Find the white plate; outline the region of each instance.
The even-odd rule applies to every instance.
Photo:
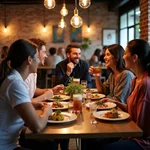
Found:
[[[53,95],[56,96],[60,96],[61,97],[60,101],[67,100],[71,99],[70,98],[70,96],[66,95]],[[56,99],[52,98],[48,100],[54,101]]]
[[[119,115],[119,118],[108,118],[104,117],[104,114],[110,111],[99,111],[94,113],[93,112],[94,117],[95,117],[102,120],[115,121],[124,120],[130,117],[131,116],[127,113],[122,111],[118,111]]]
[[[62,115],[64,115],[64,120],[62,121],[58,121],[48,120],[48,123],[65,123],[73,121],[77,119],[77,116],[74,114],[65,112],[61,112]]]
[[[96,109],[101,110],[110,109],[116,107],[116,104],[111,102],[107,102],[104,104],[108,105],[108,106],[104,108],[99,107]],[[88,104],[87,102],[85,106],[89,108],[89,105],[90,101]],[[90,102],[92,103],[96,103],[97,102]]]
[[[105,97],[105,95],[103,94],[92,94],[91,95],[91,100],[97,100]],[[93,98],[92,95],[94,96]]]
[[[67,109],[73,107],[73,104],[72,104],[68,102],[59,102],[65,107],[51,108],[54,110],[60,110]],[[52,106],[53,102],[48,102],[49,105]]]

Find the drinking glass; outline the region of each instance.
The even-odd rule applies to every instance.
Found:
[[[93,114],[94,113],[97,111],[97,104],[93,103],[89,103],[90,115],[91,118],[90,123],[92,124],[96,124],[97,122],[94,117]]]
[[[81,84],[84,88],[85,90],[87,87],[87,81],[85,80],[81,80]]]
[[[80,78],[73,78],[73,82],[77,84],[80,84]]]
[[[100,66],[98,65],[94,66],[93,67],[93,75],[98,76],[100,76],[101,70]]]
[[[82,112],[82,95],[80,94],[73,94],[73,110],[76,112]]]

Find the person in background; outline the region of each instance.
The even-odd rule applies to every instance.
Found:
[[[99,60],[101,64],[105,63],[104,56],[105,58],[105,54],[107,47],[108,46],[103,46],[102,50],[100,54]]]
[[[126,47],[124,56],[123,57],[124,59],[126,64],[126,68],[130,69],[135,73],[135,77],[132,82],[131,91],[131,92],[127,99],[127,103],[126,105],[116,101],[109,99],[103,99],[103,101],[110,101],[115,103],[124,111],[130,114],[131,119],[143,130],[143,136],[139,138],[134,137],[124,138],[118,141],[104,146],[102,150],[113,150],[111,149],[120,150],[127,150],[125,149],[132,150],[134,149],[139,150],[149,150],[150,148],[150,118],[148,114],[149,114],[150,108],[150,60],[150,47],[148,43],[144,40],[140,39],[136,39],[129,42]]]
[[[7,56],[9,48],[8,46],[3,46],[0,52],[0,62],[2,62]]]
[[[95,77],[96,85],[98,92],[103,93],[106,95],[108,95],[113,99],[117,101],[119,101],[125,104],[126,102],[126,100],[130,93],[130,89],[132,80],[134,76],[133,73],[125,68],[125,64],[123,59],[124,51],[123,47],[117,44],[113,44],[113,45],[108,46],[106,50],[104,60],[105,60],[106,66],[110,71],[111,72],[106,82],[102,83],[99,76],[97,76]],[[89,70],[90,74],[93,74],[93,67],[91,66]]]
[[[30,73],[37,73],[37,68],[39,64],[39,56],[36,45],[22,39],[21,39],[16,41],[11,45],[9,50],[8,55],[0,65],[0,149],[5,150],[29,150],[26,148],[30,148],[34,150],[41,149],[51,149],[55,150],[56,148],[55,144],[50,141],[46,142],[46,141],[41,144],[41,142],[36,143],[32,143],[25,148],[20,147],[18,139],[19,139],[19,135],[21,130],[25,123],[31,131],[35,132],[39,132],[46,126],[48,118],[52,114],[52,109],[47,104],[41,103],[31,103],[30,97],[24,82]],[[38,115],[37,114],[34,108],[38,109],[38,108],[42,110],[42,114]]]
[[[89,63],[91,66],[97,64],[99,64],[100,55],[101,49],[96,49],[94,53],[89,61]]]
[[[65,59],[66,59],[65,49],[63,47],[59,47],[57,51],[57,55],[61,57],[61,61]]]
[[[45,89],[37,88],[36,84],[37,82],[37,73],[31,73],[27,78],[25,81],[26,85],[30,95],[30,97],[32,100],[32,102],[39,102],[49,99],[53,97],[53,93],[57,93],[60,90],[64,88],[64,86],[62,85],[58,85],[54,87],[51,89]],[[33,38],[31,39],[30,40],[30,41],[37,45],[39,53],[39,56],[40,62],[43,66],[44,64],[46,56],[47,58],[46,51],[46,44],[43,40],[34,38]]]
[[[68,85],[70,77],[79,78],[81,79],[79,80],[87,80],[88,85],[86,86],[89,88],[93,87],[92,86],[92,83],[91,76],[88,71],[89,67],[89,64],[86,62],[80,59],[81,55],[81,49],[79,45],[75,44],[69,44],[66,49],[66,53],[67,59],[66,59],[63,61],[62,61],[56,65],[56,84],[64,84],[66,86]]]
[[[49,49],[49,54],[46,60],[47,61],[47,65],[51,67],[52,68],[54,69],[52,69],[48,72],[48,76],[51,77],[53,75],[55,75],[55,69],[57,64],[61,61],[62,61],[61,57],[56,54],[56,48],[52,47]]]

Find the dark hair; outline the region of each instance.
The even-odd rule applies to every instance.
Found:
[[[66,49],[66,54],[69,53],[71,53],[71,49],[74,48],[80,48],[81,50],[81,47],[77,44],[69,44]]]
[[[101,50],[102,49],[96,49],[94,53],[94,55],[98,56],[99,58]]]
[[[1,58],[4,59],[6,57],[7,57],[9,47],[7,46],[3,46],[1,50],[2,52]]]
[[[56,53],[56,48],[52,47],[49,49],[50,56],[51,55],[57,54]]]
[[[140,64],[143,68],[144,70],[148,71],[148,72],[150,76],[150,47],[147,41],[140,39],[137,39],[133,40],[129,42],[128,41],[127,48],[131,54],[132,55],[136,54],[138,56],[140,63]]]
[[[32,43],[28,41],[22,39],[18,39],[20,40],[15,41],[10,47],[8,54],[8,56],[1,62],[0,69],[0,85],[1,85],[3,81],[7,76],[10,72],[12,67],[14,69],[15,69],[19,68],[28,57],[29,56],[31,56],[33,58],[36,53],[37,49],[36,45],[35,45]]]
[[[119,71],[121,71],[125,69],[125,63],[123,58],[124,52],[124,50],[122,46],[118,44],[112,44],[114,45],[107,46],[107,48],[111,54],[115,57],[116,61],[116,69]]]
[[[47,44],[46,43],[46,42],[42,40],[37,38],[38,39],[34,38],[32,38],[28,40],[30,40],[30,41],[37,45],[38,49],[38,51],[40,51],[42,46]]]

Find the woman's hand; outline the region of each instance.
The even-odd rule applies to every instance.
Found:
[[[64,89],[64,85],[62,84],[60,84],[56,86],[52,88],[52,89],[54,93],[58,93],[59,91]]]
[[[45,99],[45,100],[50,99],[53,97],[53,91],[50,89],[48,90],[44,93]]]
[[[93,66],[90,66],[90,67],[88,71],[92,76],[93,74]]]
[[[106,97],[106,98],[101,99],[100,101],[105,102],[111,102],[116,103],[116,100],[111,99]]]

